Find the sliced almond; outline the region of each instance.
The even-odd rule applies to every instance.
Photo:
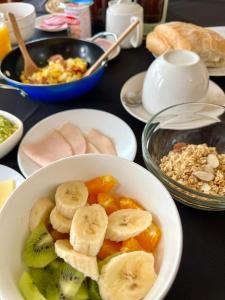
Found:
[[[199,179],[203,181],[207,181],[206,182],[210,181],[214,179],[214,174],[213,174],[209,172],[201,171],[196,171],[192,173],[194,174],[193,175]]]
[[[214,170],[215,172],[214,168],[213,168],[209,165],[208,164],[204,166],[203,169],[204,171],[210,173],[214,174]]]
[[[214,154],[209,154],[207,158],[208,165],[213,168],[217,168],[219,165],[219,161],[216,155]]]
[[[208,193],[209,192],[211,188],[207,183],[203,183],[202,187],[201,188],[201,189],[203,192]]]

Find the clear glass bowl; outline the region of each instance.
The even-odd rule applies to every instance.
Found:
[[[146,166],[167,188],[172,195],[174,199],[182,203],[195,208],[206,210],[225,210],[225,196],[222,196],[203,193],[187,187],[170,178],[161,170],[159,165],[161,158],[173,149],[173,145],[177,143],[198,144],[206,143],[209,147],[216,147],[218,153],[225,153],[225,107],[217,105],[204,103],[185,103],[173,106],[164,110],[153,116],[145,126],[142,136],[142,148],[143,156]]]

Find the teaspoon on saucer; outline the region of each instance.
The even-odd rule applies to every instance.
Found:
[[[132,91],[129,91],[124,94],[122,99],[125,104],[130,107],[134,107],[138,106],[142,104],[142,90],[136,92]]]

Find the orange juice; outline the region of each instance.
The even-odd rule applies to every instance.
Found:
[[[4,19],[1,13],[0,15],[0,60],[2,60],[5,55],[11,50],[11,47],[9,33],[8,29],[4,22]]]

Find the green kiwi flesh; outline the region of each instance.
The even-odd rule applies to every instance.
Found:
[[[89,299],[89,295],[87,286],[85,282],[83,282],[80,287],[75,297],[75,300],[85,300]]]
[[[19,282],[19,288],[21,293],[26,300],[47,300],[40,292],[37,287],[34,283],[30,274],[26,272],[23,272]]]
[[[46,296],[46,292],[48,284],[52,281],[52,275],[44,268],[45,269],[37,268],[30,268],[29,271],[30,274],[34,283],[37,287],[40,292],[45,296]]]
[[[63,263],[60,267],[58,274],[59,275],[58,280],[57,282],[53,282],[48,286],[47,291],[47,299],[50,300],[76,300],[76,295],[84,279],[84,275],[76,270],[66,263]]]
[[[88,283],[88,290],[89,296],[91,300],[102,300],[101,295],[100,297],[99,289],[98,285],[96,281],[90,279]]]
[[[54,249],[54,242],[51,236],[43,223],[41,223],[34,229],[26,241],[24,247],[22,256],[23,256],[24,263],[29,267],[42,268],[46,266],[57,257],[57,256]]]

